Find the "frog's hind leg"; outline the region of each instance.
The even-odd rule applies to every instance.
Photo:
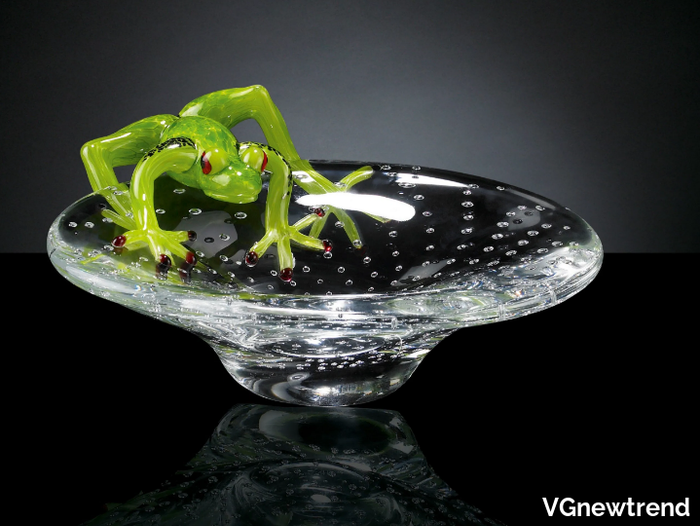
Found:
[[[309,163],[306,170],[295,171],[295,181],[310,194],[319,195],[338,192],[346,192],[359,183],[371,178],[375,172],[371,166],[364,166],[355,170],[341,179],[338,183],[332,183],[312,169]],[[342,227],[353,246],[358,249],[363,247],[360,234],[355,222],[348,213],[341,208],[334,206],[327,205],[318,208],[311,214],[302,219],[298,224],[304,223],[298,230],[312,226],[308,235],[312,238],[319,238],[330,216],[334,215],[337,219],[337,224]],[[367,215],[381,222],[388,220],[368,213]],[[325,185],[332,184],[332,189],[331,193]]]

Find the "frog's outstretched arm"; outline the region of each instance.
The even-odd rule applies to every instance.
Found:
[[[101,193],[107,200],[115,212],[109,210],[104,213],[126,229],[134,226],[130,218],[131,214],[131,206],[128,192],[125,186],[121,188],[113,168],[120,166],[134,165],[142,158],[144,154],[160,142],[160,138],[164,130],[178,118],[172,115],[163,114],[145,118],[127,126],[110,135],[92,140],[84,144],[81,150],[81,156],[93,191]]]
[[[116,186],[118,182],[113,167],[132,165],[136,164],[143,156],[149,150],[159,143],[163,131],[178,118],[172,115],[156,115],[138,121],[125,127],[110,135],[89,141],[81,148],[81,155],[93,191],[98,191],[110,186]]]

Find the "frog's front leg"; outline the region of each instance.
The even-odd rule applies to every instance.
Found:
[[[332,251],[332,244],[327,240],[320,240],[303,234],[299,231],[308,226],[307,221],[303,220],[293,225],[289,225],[287,216],[289,200],[286,200],[287,210],[281,210],[273,206],[266,206],[266,233],[260,240],[251,247],[245,257],[245,264],[253,268],[258,262],[260,257],[269,249],[272,244],[276,244],[280,279],[286,283],[292,280],[295,263],[291,247],[292,241],[299,245],[309,249],[327,252]]]
[[[115,238],[113,242],[114,247],[132,249],[147,245],[156,260],[156,270],[167,271],[172,264],[172,255],[181,258],[189,265],[194,264],[194,256],[182,243],[188,241],[190,233],[183,231],[166,231],[161,229],[158,223],[154,203],[154,185],[157,178],[164,173],[184,173],[194,165],[198,155],[197,149],[192,141],[186,138],[173,138],[165,141],[146,153],[136,166],[133,174],[130,188],[133,217],[136,227]]]
[[[294,259],[291,247],[292,242],[306,248],[322,251],[327,251],[331,249],[329,242],[313,238],[303,234],[299,231],[310,225],[309,221],[290,225],[288,215],[294,181],[292,177],[291,168],[285,159],[274,149],[258,144],[256,150],[263,148],[267,153],[267,172],[271,174],[265,209],[265,235],[249,249],[245,257],[245,263],[249,266],[255,266],[259,260],[274,243],[277,247],[279,276],[282,281],[291,282],[293,275]],[[241,159],[247,159],[247,147],[241,147]]]
[[[132,228],[130,195],[124,184],[118,182],[114,167],[134,165],[151,149],[160,142],[163,132],[177,119],[174,115],[162,114],[145,118],[120,129],[112,134],[89,141],[83,145],[80,152],[91,187],[105,198],[113,210],[105,210],[104,215],[126,228]]]

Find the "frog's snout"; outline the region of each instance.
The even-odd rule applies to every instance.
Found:
[[[251,170],[241,170],[230,167],[221,173],[209,179],[203,190],[206,195],[217,200],[237,204],[245,204],[255,202],[262,188],[262,180],[259,174]]]
[[[252,196],[248,195],[222,196],[211,195],[209,196],[218,200],[235,204],[248,204],[257,201],[257,194]]]
[[[236,204],[248,204],[256,201],[259,193],[221,193],[213,191],[205,191],[205,194],[210,197],[219,201]],[[235,190],[239,192],[239,187]]]

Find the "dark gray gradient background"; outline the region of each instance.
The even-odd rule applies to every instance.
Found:
[[[211,91],[254,84],[265,84],[284,116],[300,155],[307,158],[407,163],[471,173],[527,188],[571,207],[598,231],[608,252],[697,252],[700,247],[697,206],[700,187],[698,45],[700,2],[491,1],[323,1],[120,2],[14,2],[2,12],[2,209],[5,220],[0,252],[43,252],[48,225],[64,208],[90,191],[79,156],[80,145],[148,115],[178,112],[189,100]],[[237,135],[242,139],[261,140],[260,131],[246,125]]]

